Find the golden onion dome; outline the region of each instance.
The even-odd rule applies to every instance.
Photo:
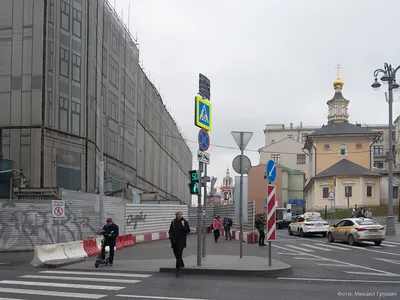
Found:
[[[342,89],[344,84],[344,81],[339,77],[337,77],[333,84],[334,88],[337,89]]]

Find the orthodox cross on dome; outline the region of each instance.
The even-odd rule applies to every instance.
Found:
[[[343,67],[339,64],[336,65],[337,73],[338,78],[340,75],[340,69]]]

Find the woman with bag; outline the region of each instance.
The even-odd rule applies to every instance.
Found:
[[[212,226],[214,230],[214,235],[215,241],[217,244],[222,228],[223,230],[222,222],[221,224],[220,217],[218,216],[216,216],[213,222]]]

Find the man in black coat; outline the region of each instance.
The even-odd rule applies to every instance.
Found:
[[[176,260],[176,264],[177,276],[179,276],[180,270],[182,268],[184,268],[184,263],[182,258],[183,254],[183,251],[186,246],[186,238],[188,233],[190,233],[190,228],[188,223],[183,217],[183,213],[179,211],[176,213],[176,217],[171,223],[169,231],[169,238],[171,242],[171,247],[173,250]]]
[[[115,224],[113,222],[111,218],[108,218],[106,222],[108,222],[104,226],[102,232],[104,236],[104,243],[102,249],[101,255],[103,261],[105,258],[105,246],[109,246],[110,255],[109,256],[109,263],[111,267],[113,265],[114,255],[114,248],[116,245],[116,239],[119,234],[119,227]]]

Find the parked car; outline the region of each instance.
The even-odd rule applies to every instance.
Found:
[[[276,223],[276,228],[278,229],[287,228],[292,221],[296,218],[295,216],[291,216],[291,217],[281,220],[277,220]]]

